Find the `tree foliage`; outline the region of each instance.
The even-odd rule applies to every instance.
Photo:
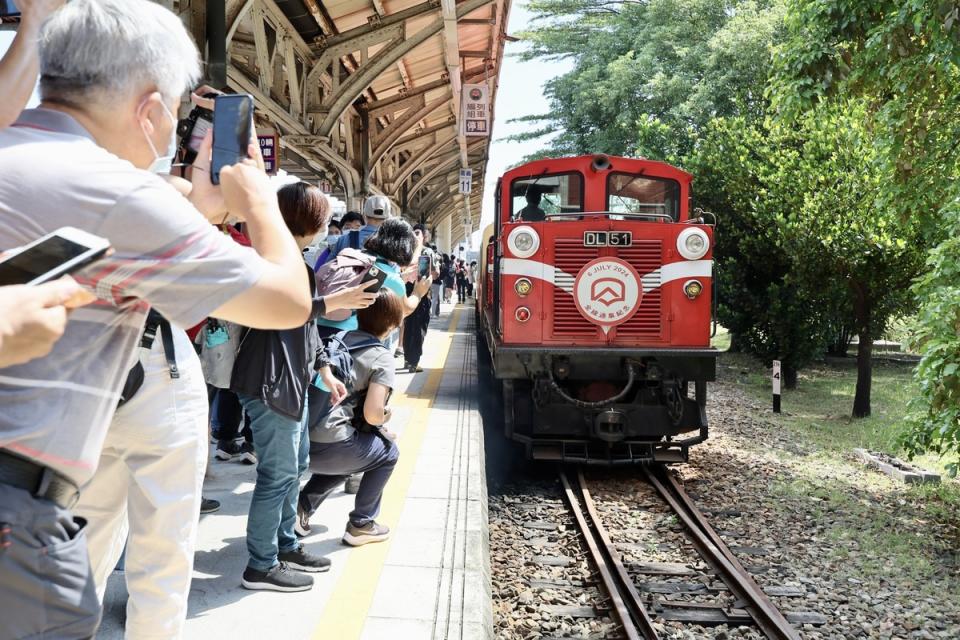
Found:
[[[927,271],[912,290],[920,302],[916,344],[925,354],[916,372],[922,393],[916,419],[905,440],[913,453],[929,448],[941,452],[960,453],[957,430],[960,395],[951,394],[952,376],[960,365],[960,327],[951,321],[960,311],[960,299],[955,289],[957,250],[955,245],[956,219],[960,157],[960,6],[956,1],[932,0],[839,0],[827,3],[816,0],[793,0],[787,23],[789,36],[777,52],[772,97],[779,117],[791,118],[837,96],[855,97],[867,105],[866,120],[871,131],[873,151],[881,179],[873,188],[876,208],[914,223],[924,238],[905,238],[922,246],[942,242],[927,261]]]
[[[678,161],[690,153],[698,135],[713,117],[749,114],[755,118],[763,114],[763,92],[769,72],[770,48],[783,19],[782,2],[711,0],[647,0],[640,2],[605,3],[594,0],[533,0],[528,7],[536,14],[532,28],[520,34],[529,44],[525,58],[573,58],[576,67],[569,73],[547,82],[546,89],[552,111],[534,119],[543,126],[520,138],[533,139],[547,132],[558,132],[549,149],[556,155],[601,152],[613,154],[646,156]]]

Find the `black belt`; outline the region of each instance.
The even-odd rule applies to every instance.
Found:
[[[79,499],[79,491],[75,484],[48,467],[40,465],[17,455],[0,450],[0,484],[4,484],[27,491],[35,497],[49,500],[64,509],[71,509]]]

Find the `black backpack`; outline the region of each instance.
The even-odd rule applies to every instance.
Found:
[[[371,338],[348,346],[345,341],[346,331],[341,331],[328,339],[324,347],[333,375],[346,386],[348,394],[343,403],[356,401],[360,411],[354,414],[362,416],[362,401],[366,394],[366,389],[360,390],[355,389],[356,379],[353,354],[366,349],[378,347],[387,349],[379,339]],[[314,381],[309,385],[308,395],[309,429],[323,427],[333,409],[330,400],[330,391],[322,389],[316,384],[319,376],[315,376]]]

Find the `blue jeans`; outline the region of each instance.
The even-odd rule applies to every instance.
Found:
[[[310,469],[313,474],[300,493],[300,506],[311,515],[334,489],[351,474],[364,473],[355,500],[354,510],[349,514],[350,523],[357,527],[361,527],[374,520],[379,513],[383,491],[399,458],[398,446],[372,433],[355,432],[352,437],[344,441],[333,443],[310,443]]]
[[[299,545],[294,531],[300,475],[307,470],[309,459],[309,440],[307,432],[308,412],[305,407],[303,417],[300,421],[293,420],[272,411],[258,398],[242,394],[238,394],[244,408],[250,417],[255,451],[258,459],[256,483],[250,506],[247,527],[247,546],[250,557],[248,567],[261,571],[267,571],[278,563],[278,553],[295,550]]]

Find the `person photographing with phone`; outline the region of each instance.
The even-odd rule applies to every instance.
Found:
[[[404,321],[403,346],[405,366],[413,374],[423,370],[419,365],[423,350],[424,341],[428,330],[433,303],[432,298],[432,285],[425,292],[414,312],[408,315]],[[422,224],[416,224],[413,228],[418,241],[423,248],[418,261],[415,282],[407,282],[407,291],[408,295],[413,293],[417,282],[425,280],[430,283],[440,275],[435,252],[428,246],[430,239],[430,231]]]
[[[4,507],[2,526],[8,543],[0,557],[0,602],[18,602],[5,610],[0,639],[29,637],[92,638],[101,613],[86,551],[84,522],[73,517],[72,509],[96,466],[150,306],[175,325],[192,326],[207,315],[266,330],[302,326],[312,310],[309,280],[296,243],[285,226],[256,144],[248,145],[247,159],[221,170],[218,188],[198,160],[189,201],[151,170],[168,166],[173,154],[180,96],[199,78],[199,52],[175,14],[148,0],[73,0],[45,20],[39,39],[41,107],[23,112],[14,124],[0,131],[0,252],[21,246],[68,225],[107,238],[115,252],[74,275],[79,285],[98,296],[95,302],[74,311],[62,337],[48,355],[0,371],[0,502]],[[203,219],[202,210],[229,212],[246,222],[253,248],[240,247]],[[189,530],[163,530],[153,543],[167,545],[157,556],[188,542]],[[137,616],[128,616],[128,636],[176,633],[177,619],[164,628],[130,628]],[[39,561],[37,543],[62,550]],[[172,598],[161,586],[155,593]]]

